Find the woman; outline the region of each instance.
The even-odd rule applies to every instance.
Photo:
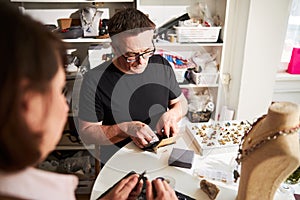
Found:
[[[1,29],[0,36],[0,58],[2,66],[0,76],[0,171],[0,199],[75,199],[74,191],[78,183],[77,177],[70,175],[63,175],[44,171],[34,168],[36,164],[44,160],[50,152],[54,150],[61,136],[67,118],[68,106],[62,92],[65,82],[64,64],[66,60],[64,44],[41,24],[19,13],[18,9],[2,2],[0,2],[0,24],[8,29]],[[123,180],[103,198],[106,199],[135,199],[141,190],[142,182],[138,183],[138,175],[136,174]],[[158,199],[167,198],[175,195],[166,183],[155,179],[154,185],[163,185],[157,188]],[[148,199],[153,199],[151,183],[147,182]],[[137,184],[137,189],[133,190]]]

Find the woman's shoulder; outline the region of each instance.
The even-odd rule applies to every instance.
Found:
[[[68,175],[45,171],[30,167],[26,169],[19,172],[12,173],[8,173],[0,172],[0,194],[6,196],[15,196],[19,198],[32,199],[30,198],[39,199],[52,199],[63,199],[60,197],[65,197],[69,199],[75,196],[75,190],[78,184],[78,178],[73,175]]]
[[[8,195],[4,195],[0,194],[0,199],[3,200],[26,200],[23,198],[15,197]]]

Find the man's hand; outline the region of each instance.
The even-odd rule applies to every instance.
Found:
[[[179,130],[177,123],[182,119],[182,117],[186,115],[188,108],[187,100],[183,94],[180,95],[180,96],[175,99],[169,101],[169,110],[162,115],[159,120],[156,126],[156,130],[159,134],[164,135],[168,137],[172,136],[176,136],[178,134]]]
[[[149,126],[141,122],[138,121],[128,122],[126,129],[126,133],[130,136],[132,140],[139,148],[143,148],[147,146],[154,138],[157,139],[158,139],[156,135],[151,129]]]
[[[179,130],[177,123],[178,119],[179,118],[170,111],[167,111],[162,115],[157,124],[156,127],[157,132],[161,135],[166,135],[167,137],[171,136],[175,136],[178,134]]]

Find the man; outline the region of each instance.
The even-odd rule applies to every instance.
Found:
[[[155,51],[153,40],[155,25],[144,13],[132,8],[128,8],[118,12],[109,20],[108,27],[108,31],[112,41],[111,45],[114,51],[115,56],[112,62],[107,62],[89,71],[85,76],[82,85],[80,97],[79,120],[79,127],[81,137],[85,143],[95,143],[101,145],[101,162],[105,163],[118,148],[123,146],[131,140],[140,148],[147,146],[152,139],[157,137],[154,131],[162,135],[170,136],[178,133],[177,122],[187,113],[187,102],[179,87],[172,69],[168,62],[159,55],[153,55]]]

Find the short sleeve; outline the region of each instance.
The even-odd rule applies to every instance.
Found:
[[[91,122],[98,122],[97,112],[96,111],[96,107],[101,110],[100,100],[96,102],[96,97],[95,99],[98,84],[98,80],[94,76],[93,71],[88,71],[90,72],[86,73],[83,79],[80,91],[79,104],[79,112],[78,114],[80,119]],[[96,105],[96,103],[98,104],[100,105]]]

